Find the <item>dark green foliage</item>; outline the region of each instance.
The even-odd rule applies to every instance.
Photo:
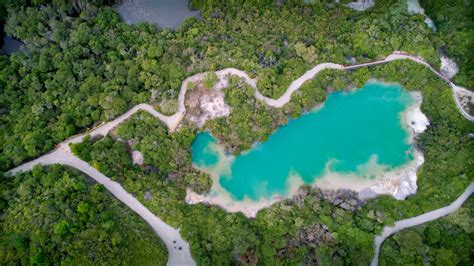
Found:
[[[191,186],[195,191],[204,192],[210,189],[211,181],[207,175],[199,172],[191,166],[191,145],[195,136],[195,129],[188,127],[181,127],[178,131],[172,133],[168,131],[167,127],[161,123],[158,119],[146,113],[143,112],[133,116],[133,118],[120,125],[117,131],[118,136],[132,143],[132,148],[136,149],[142,152],[145,159],[145,163],[154,167],[159,173],[161,177],[185,185]]]
[[[54,165],[47,168],[37,167],[30,172],[12,177],[5,177],[1,179],[0,232],[0,261],[2,265],[17,265],[21,264],[42,265],[64,264],[73,265],[86,265],[99,264],[108,265],[131,264],[154,265],[165,265],[167,258],[167,253],[163,244],[147,224],[106,191],[101,185],[93,183],[75,170],[69,169],[63,166]]]
[[[114,181],[120,182],[124,182],[124,176],[134,172],[135,167],[132,163],[132,159],[129,154],[127,145],[123,142],[114,142],[111,137],[107,137],[102,140],[93,143],[89,138],[84,139],[84,142],[78,144],[72,145],[72,151],[83,159],[89,162],[94,167],[105,174],[105,175],[112,176],[117,180]],[[91,145],[95,146],[93,152],[89,149]]]
[[[145,158],[145,163],[155,166],[165,177],[169,176],[173,173],[181,177],[183,173],[177,173],[174,171],[185,171],[184,166],[189,165],[191,161],[190,154],[190,147],[195,135],[194,129],[188,128],[182,128],[175,133],[170,133],[165,125],[164,125],[156,118],[146,113],[140,113],[121,125],[117,131],[117,135],[122,138],[135,144],[134,147],[143,152]]]
[[[258,79],[259,88],[262,94],[275,98],[279,97],[293,80],[318,63],[329,62],[348,64],[352,56],[357,62],[368,61],[385,56],[397,49],[421,55],[434,64],[439,61],[431,41],[432,31],[424,25],[421,17],[409,17],[405,3],[387,3],[384,12],[368,12],[363,15],[348,8],[326,3],[301,5],[302,1],[288,1],[283,5],[262,1],[258,4],[247,1],[244,5],[237,4],[238,1],[224,1],[228,4],[220,5],[220,1],[193,1],[194,6],[204,9],[204,18],[210,24],[198,24],[192,25],[200,34],[194,38],[193,46],[201,47],[206,50],[206,57],[211,70],[231,66],[253,73]],[[207,40],[215,40],[210,45]],[[265,8],[258,6],[263,4]],[[202,65],[206,62],[198,62]]]

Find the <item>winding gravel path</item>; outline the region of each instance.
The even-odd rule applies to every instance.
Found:
[[[167,247],[169,255],[168,265],[196,265],[191,256],[189,245],[179,234],[179,230],[172,228],[152,213],[135,198],[121,187],[121,185],[115,182],[72,154],[69,144],[82,142],[84,137],[88,135],[92,137],[100,135],[104,136],[139,110],[146,111],[166,124],[170,131],[175,131],[185,114],[185,96],[189,82],[195,82],[201,79],[205,73],[200,73],[187,78],[182,82],[178,99],[178,110],[175,114],[168,116],[159,113],[150,104],[138,104],[123,114],[111,121],[94,128],[88,132],[71,137],[59,144],[55,150],[36,159],[21,165],[9,171],[10,174],[31,170],[37,164],[47,165],[54,164],[64,164],[78,169],[106,187],[112,194],[147,221],[154,230],[162,239]],[[252,79],[243,71],[233,68],[228,68],[215,72],[220,78],[229,75],[235,75],[243,78],[245,82],[255,89],[255,97],[272,107],[279,108],[283,106],[291,100],[291,95],[300,88],[302,84],[311,79],[324,69],[330,69],[347,70],[381,64],[397,60],[410,60],[424,65],[450,85],[453,90],[454,99],[461,113],[470,121],[474,121],[474,118],[465,112],[459,102],[454,91],[462,88],[457,86],[421,58],[397,51],[381,60],[360,64],[347,66],[331,63],[322,63],[317,65],[292,82],[284,94],[277,99],[268,98],[259,92],[256,79]]]
[[[144,206],[133,196],[129,193],[119,184],[101,173],[86,162],[71,154],[70,150],[60,147],[53,152],[45,155],[35,160],[20,166],[11,170],[10,173],[15,174],[21,172],[28,171],[38,164],[44,165],[59,164],[67,165],[77,169],[86,174],[105,187],[113,195],[145,220],[162,240],[166,246],[169,256],[167,265],[196,265],[190,253],[190,248],[188,243],[180,235],[178,230],[165,223],[151,212]]]
[[[445,207],[431,211],[427,213],[417,216],[396,222],[394,226],[390,227],[386,226],[381,234],[375,238],[375,254],[373,259],[371,263],[372,266],[377,266],[381,246],[385,239],[394,234],[398,232],[407,228],[419,225],[427,222],[435,220],[454,212],[461,207],[464,202],[469,198],[474,191],[474,181],[466,189],[462,195],[449,205]]]
[[[262,95],[257,87],[257,80],[249,78],[248,74],[240,70],[233,68],[228,68],[215,72],[219,77],[227,75],[235,75],[241,77],[249,85],[255,89],[255,97],[259,100],[263,101],[268,105],[279,109],[291,100],[291,95],[303,85],[307,81],[312,79],[321,71],[327,69],[348,70],[382,64],[398,60],[410,60],[423,65],[430,69],[433,73],[448,83],[452,89],[455,102],[462,115],[471,122],[474,122],[474,117],[470,116],[461,106],[454,90],[466,89],[455,85],[450,79],[434,68],[420,57],[415,56],[399,51],[395,51],[384,59],[360,64],[345,66],[333,63],[322,63],[317,65],[292,82],[283,95],[277,99],[273,99]],[[184,80],[181,87],[179,100],[179,110],[177,113],[181,114],[180,118],[184,117],[185,110],[184,101],[188,82],[198,80],[202,78],[203,73],[199,73]],[[179,124],[179,121],[174,121],[175,125]]]

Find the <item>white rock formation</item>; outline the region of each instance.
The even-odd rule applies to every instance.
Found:
[[[228,76],[224,73],[218,73],[218,80],[211,90],[205,89],[205,93],[199,97],[197,104],[200,111],[199,115],[189,115],[189,119],[193,122],[199,127],[203,127],[206,121],[220,117],[224,117],[230,115],[230,106],[227,105],[224,100],[225,96],[222,90],[228,86]]]
[[[465,117],[472,122],[474,122],[474,116],[470,114],[474,111],[470,107],[474,105],[474,92],[466,89],[462,87],[457,86],[453,84],[452,86],[454,94],[454,98],[457,106],[458,106],[458,108]]]
[[[427,128],[429,124],[430,124],[428,119],[425,114],[421,112],[420,106],[421,106],[422,97],[421,93],[417,92],[414,92],[413,95],[416,100],[419,104],[417,104],[406,112],[404,118],[406,123],[411,129],[412,133],[416,134],[415,135],[423,133]]]
[[[427,16],[426,17],[424,9],[421,6],[418,0],[407,0],[408,9],[408,13],[411,14],[421,14],[425,16],[425,20],[424,21],[430,29],[436,30],[436,28],[433,21]]]
[[[417,134],[424,132],[429,124],[429,122],[427,118],[421,111],[419,107],[409,111],[409,113],[407,113],[407,121],[414,132]]]
[[[452,59],[445,56],[441,56],[441,67],[440,72],[446,76],[451,79],[452,78],[458,73],[459,69],[459,68],[455,61]]]
[[[420,166],[424,163],[424,156],[419,152],[415,152],[415,156],[414,163],[407,167],[402,169],[391,172],[385,175],[387,178],[382,179],[371,186],[358,192],[361,199],[363,199],[375,197],[379,195],[384,194],[390,195],[399,200],[403,200],[408,196],[416,193],[417,189],[417,171]]]
[[[143,154],[139,151],[134,151],[133,150],[132,155],[133,164],[139,165],[143,165],[144,163],[144,158]]]
[[[206,121],[220,117],[228,116],[230,113],[230,107],[225,103],[224,98],[224,93],[221,91],[207,95],[202,96],[199,100],[199,107],[201,110],[201,114],[198,116],[190,116],[190,120],[195,123],[198,127],[202,127],[206,122]]]

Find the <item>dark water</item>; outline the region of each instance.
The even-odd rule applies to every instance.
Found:
[[[116,7],[117,12],[119,12],[125,22],[129,24],[134,24],[142,22],[147,22],[158,25],[159,27],[175,29],[180,26],[185,19],[189,17],[198,17],[200,16],[198,11],[191,11],[188,7],[188,0],[123,0],[121,4]]]
[[[23,43],[10,37],[6,36],[4,36],[3,39],[4,42],[2,50],[4,54],[10,55],[15,52],[21,51],[25,51],[26,48],[25,47]]]

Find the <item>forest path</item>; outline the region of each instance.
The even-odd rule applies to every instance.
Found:
[[[96,169],[92,167],[86,162],[73,155],[70,150],[61,146],[51,153],[45,155],[11,170],[10,173],[14,174],[31,170],[35,165],[39,164],[43,165],[60,164],[66,165],[77,169],[86,174],[102,185],[119,200],[145,220],[162,240],[166,246],[168,251],[168,260],[167,265],[196,265],[191,255],[190,250],[189,243],[184,240],[180,235],[179,230],[170,226],[157,217],[138,201],[134,196],[129,193],[119,184],[101,173]]]
[[[459,209],[462,205],[471,195],[474,191],[474,181],[466,189],[456,200],[449,205],[445,207],[434,210],[421,215],[406,219],[395,222],[393,227],[386,226],[383,231],[381,235],[375,237],[375,254],[373,259],[371,263],[372,266],[377,266],[380,250],[382,244],[389,236],[407,228],[415,226],[431,221],[435,220],[452,213]]]
[[[205,73],[199,73],[187,78],[182,82],[178,99],[178,110],[175,114],[168,116],[161,114],[148,104],[139,104],[113,120],[98,126],[85,133],[73,136],[59,144],[55,150],[36,159],[21,165],[9,171],[10,174],[31,170],[37,164],[48,165],[57,163],[71,166],[89,175],[98,182],[102,184],[115,196],[149,223],[155,231],[164,241],[168,249],[169,256],[168,265],[195,265],[190,253],[189,244],[180,237],[179,231],[166,224],[147,209],[135,198],[127,192],[118,184],[72,154],[69,144],[82,142],[85,136],[105,136],[111,131],[139,110],[146,111],[166,124],[170,131],[174,131],[184,117],[186,111],[185,104],[185,96],[189,82],[195,82],[202,79]],[[255,97],[270,106],[280,108],[291,100],[291,95],[307,81],[311,79],[324,69],[330,69],[347,70],[387,63],[392,61],[408,59],[424,65],[450,85],[453,91],[453,97],[458,108],[465,118],[474,122],[474,118],[465,112],[457,99],[455,91],[463,88],[457,86],[421,58],[398,51],[395,51],[384,59],[360,64],[347,66],[331,63],[322,63],[317,65],[292,82],[284,94],[276,100],[262,95],[257,88],[257,79],[252,79],[243,71],[233,68],[228,68],[215,72],[219,78],[224,78],[228,75],[235,75],[244,79],[246,83],[255,89]],[[177,243],[182,249],[176,248]]]

